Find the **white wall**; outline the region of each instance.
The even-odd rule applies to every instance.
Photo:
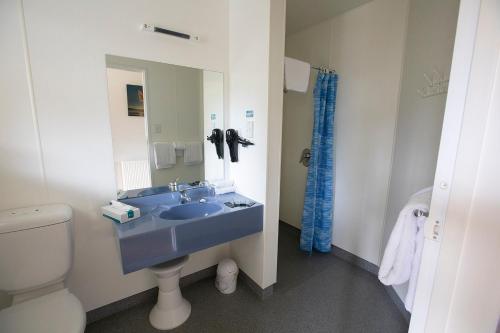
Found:
[[[148,145],[146,133],[145,117],[132,117],[128,116],[128,110],[126,84],[143,85],[143,73],[135,71],[131,71],[112,68],[107,68],[107,84],[108,92],[110,121],[112,137],[114,166],[117,185],[117,189],[123,189],[121,169],[121,161],[144,160],[148,160]]]
[[[252,141],[256,144],[247,148],[239,147],[239,162],[230,164],[230,176],[234,179],[239,192],[265,204],[264,232],[231,243],[231,252],[244,272],[264,289],[276,282],[277,256],[278,212],[279,188],[278,190],[280,157],[279,150],[281,131],[282,67],[283,69],[285,1],[267,1],[231,1],[229,8],[229,79],[230,100],[228,128],[233,128],[242,133],[245,125],[245,110],[255,110],[254,137]]]
[[[24,34],[22,18],[19,14],[19,4],[15,1],[0,1],[0,41],[2,45],[9,45],[2,50],[2,61],[0,61],[0,69],[3,74],[0,79],[0,94],[3,106],[0,111],[0,151],[2,155],[0,159],[0,179],[2,183],[0,187],[0,209],[5,209],[41,203],[45,201],[46,190],[43,165],[41,161],[41,150],[37,127],[37,121],[32,96],[30,71],[26,59],[26,50],[24,42]],[[10,304],[10,299],[4,294],[0,292],[0,308]]]
[[[68,202],[74,210],[75,258],[68,282],[69,287],[89,310],[153,287],[155,283],[150,274],[145,270],[123,276],[121,270],[118,251],[111,224],[100,216],[99,207],[115,196],[115,188],[112,146],[107,97],[105,54],[114,54],[130,57],[210,69],[227,73],[228,53],[228,1],[174,0],[167,2],[151,1],[103,1],[68,2],[60,0],[38,1],[24,0],[29,56],[33,77],[35,109],[29,103],[29,78],[24,57],[21,20],[22,14],[18,9],[20,1],[2,1],[2,25],[7,24],[2,31],[2,42],[9,47],[2,63],[5,75],[0,79],[3,91],[11,91],[9,114],[1,113],[2,148],[12,156],[7,163],[3,157],[1,174],[3,186],[1,191],[5,208],[43,202]],[[229,246],[224,245],[194,255],[184,270],[183,275],[213,265],[222,257],[228,255]],[[201,41],[196,43],[140,31],[139,25],[147,21],[201,36]],[[37,135],[39,129],[42,160],[40,164]],[[47,194],[42,190],[45,181],[48,188]]]
[[[411,0],[405,51],[405,61],[401,86],[401,91],[393,158],[390,187],[382,245],[381,250],[384,250],[400,211],[411,195],[417,191],[433,184],[446,99],[446,94],[423,98],[416,91],[425,87],[427,83],[424,77],[424,72],[431,77],[434,68],[449,77],[458,12],[459,0],[438,1],[428,0]],[[402,299],[406,294],[407,284],[394,287]]]
[[[317,66],[326,65],[336,70],[339,76],[335,125],[336,165],[336,188],[333,230],[333,244],[373,263],[378,265],[386,202],[388,190],[392,150],[397,111],[408,6],[408,1],[390,0],[374,0],[364,5],[286,38],[286,52],[288,56],[309,62]],[[302,149],[310,146],[313,114],[312,91],[316,72],[313,71],[308,94],[286,93],[285,98],[281,193],[282,195],[280,216],[284,221],[299,227],[301,218],[307,169],[298,163]]]
[[[26,62],[27,52],[24,42],[24,30],[22,18],[19,14],[19,5],[17,1],[1,1],[0,6],[0,15],[1,21],[0,40],[3,45],[9,45],[2,51],[2,61],[0,61],[0,69],[3,74],[0,80],[0,96],[2,96],[2,107],[0,113],[0,148],[2,155],[0,159],[0,175],[2,183],[0,187],[0,195],[2,199],[0,203],[0,209],[23,206],[43,202],[45,194],[44,170],[41,161],[41,150],[37,127],[36,109],[33,104],[29,64]]]

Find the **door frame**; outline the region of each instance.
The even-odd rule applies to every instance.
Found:
[[[447,222],[447,217],[450,218],[450,196],[452,189],[460,186],[454,179],[457,159],[463,132],[463,123],[474,55],[481,4],[482,0],[461,0],[459,10],[448,92],[435,177],[433,188],[432,199],[428,221],[425,227],[425,239],[414,304],[408,333],[425,333],[430,315],[431,300],[441,291],[435,291],[436,283],[436,278],[442,246],[443,233]],[[449,309],[441,309],[444,317]],[[469,208],[465,207],[462,213],[467,213]],[[455,222],[450,219],[448,223]]]

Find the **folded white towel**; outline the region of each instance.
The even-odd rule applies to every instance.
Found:
[[[432,186],[418,192],[411,196],[409,201],[401,211],[392,232],[386,247],[379,271],[378,277],[381,282],[386,285],[396,285],[404,283],[410,280],[410,284],[413,289],[413,295],[408,294],[406,299],[412,299],[408,304],[411,308],[413,301],[415,284],[420,262],[421,254],[421,249],[423,242],[423,229],[426,218],[422,216],[417,218],[414,214],[414,210],[418,209],[424,211],[429,211],[432,191]]]
[[[203,162],[203,150],[202,143],[200,142],[188,142],[184,143],[184,164],[187,165],[194,165],[199,164]]]
[[[154,153],[155,163],[156,169],[160,169],[169,168],[173,167],[176,163],[176,157],[175,148],[173,143],[161,142],[155,142],[154,145]]]
[[[310,64],[293,58],[285,57],[285,68],[284,66],[285,85],[286,89],[301,92],[307,92],[310,74]]]
[[[234,186],[227,186],[229,187],[225,187],[215,188],[215,194],[219,195],[220,194],[232,193],[236,190]]]
[[[220,188],[233,186],[234,185],[234,181],[233,180],[225,179],[220,179],[216,180],[210,181],[210,185],[211,184],[216,188]]]

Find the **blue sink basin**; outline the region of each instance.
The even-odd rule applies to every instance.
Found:
[[[210,216],[219,212],[224,208],[220,205],[215,203],[191,203],[174,206],[160,213],[160,218],[170,220],[186,220],[204,217]]]

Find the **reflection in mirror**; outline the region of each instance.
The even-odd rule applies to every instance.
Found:
[[[165,192],[171,182],[191,183],[208,179],[220,179],[224,177],[223,161],[214,144],[207,140],[215,128],[223,131],[223,73],[143,60],[106,55],[109,108],[117,189],[120,196],[146,195]]]

